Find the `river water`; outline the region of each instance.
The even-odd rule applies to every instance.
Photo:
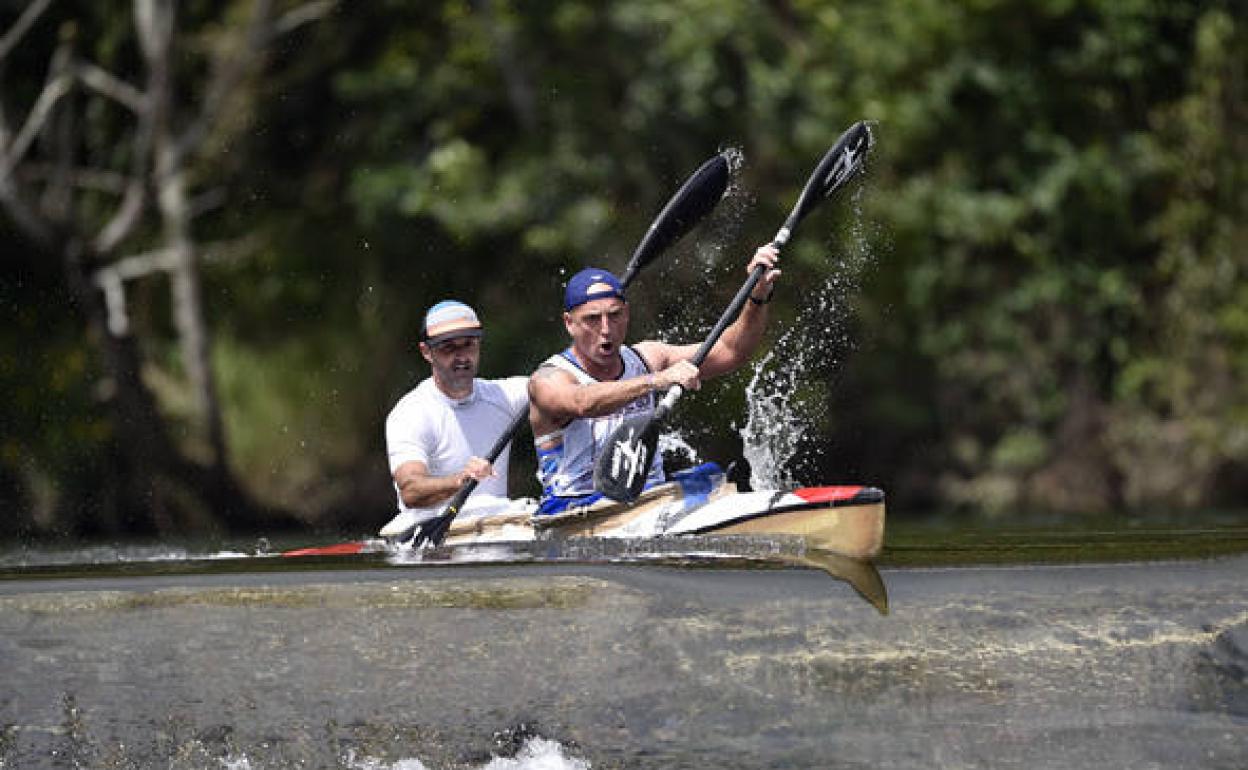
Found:
[[[980,536],[981,550],[902,531],[877,564],[843,573],[835,560],[814,569],[798,550],[738,543],[752,558],[733,558],[707,549],[539,553],[468,552],[415,559],[381,555],[290,560],[241,548],[207,553],[155,548],[8,551],[0,561],[0,768],[364,768],[375,770],[454,768],[1194,768],[1243,769],[1248,763],[1248,538],[1242,528],[1104,537],[1127,551],[1103,550],[1105,559],[1079,561],[1060,556],[1069,536]],[[872,575],[887,589],[887,610],[872,590]]]

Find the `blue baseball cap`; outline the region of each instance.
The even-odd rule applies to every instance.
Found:
[[[569,311],[580,305],[593,300],[612,297],[625,299],[623,288],[619,280],[611,272],[598,268],[591,267],[582,270],[574,275],[568,282],[565,290],[564,303],[564,311]]]
[[[474,310],[464,303],[454,300],[444,300],[434,305],[427,311],[422,332],[422,340],[432,347],[445,341],[459,337],[482,337],[482,327]]]

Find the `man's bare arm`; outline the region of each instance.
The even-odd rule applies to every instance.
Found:
[[[747,273],[760,265],[767,268],[762,280],[754,287],[755,302],[747,301],[736,321],[725,330],[710,351],[700,367],[701,379],[708,379],[734,371],[748,361],[761,342],[766,329],[768,300],[780,272],[776,267],[778,254],[774,247],[764,246],[758,249],[747,266]],[[678,361],[692,360],[702,343],[678,345],[652,341],[639,343],[636,347],[653,367],[667,367]]]
[[[673,384],[681,384],[687,388],[696,388],[698,384],[696,367],[682,366],[666,367],[645,376],[610,382],[580,383],[571,374],[549,366],[540,368],[529,378],[530,419],[535,436],[541,436],[565,425],[572,419],[601,416],[610,414],[636,399],[658,390],[665,390]]]
[[[462,486],[464,482],[471,478],[475,478],[479,481],[494,475],[492,465],[481,458],[473,457],[460,472],[445,476],[434,476],[430,474],[426,464],[417,460],[401,464],[395,471],[393,477],[404,505],[410,508],[427,508],[449,500]]]
[[[542,432],[548,432],[572,419],[599,416],[609,414],[634,400],[651,392],[658,387],[654,375],[618,381],[583,384],[566,372],[547,366],[538,369],[529,379],[530,404],[550,426]]]

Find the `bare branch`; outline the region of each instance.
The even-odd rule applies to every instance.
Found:
[[[107,325],[110,333],[115,337],[121,337],[129,334],[129,320],[126,304],[124,283],[156,272],[173,270],[176,265],[176,256],[172,248],[156,250],[124,258],[95,271],[91,279],[104,292],[107,308]]]
[[[126,305],[125,293],[123,280],[114,272],[98,271],[94,277],[94,282],[103,292],[105,298],[107,311],[107,327],[111,335],[118,338],[125,336],[129,333],[129,320]]]
[[[142,50],[146,59],[151,60],[163,58],[167,53],[172,36],[174,21],[173,5],[167,0],[135,0],[134,4],[135,24]]]
[[[243,45],[219,51],[215,58],[212,75],[197,115],[177,140],[175,150],[178,157],[184,157],[196,151],[209,133],[212,123],[218,118],[225,99],[233,93],[264,46],[271,26],[271,0],[258,0],[243,37]]]
[[[68,75],[60,75],[50,80],[41,93],[21,129],[12,143],[9,151],[0,158],[0,179],[8,178],[17,162],[21,160],[47,121],[53,107],[57,101],[69,93],[74,79]]]
[[[184,155],[196,151],[207,135],[213,122],[219,114],[223,102],[232,93],[254,63],[273,40],[302,26],[324,18],[338,5],[337,0],[313,0],[284,13],[274,21],[272,17],[272,0],[258,0],[244,37],[242,50],[223,51],[218,55],[213,77],[207,89],[198,116],[183,133],[178,143],[178,152]]]
[[[147,199],[146,188],[142,176],[132,176],[127,186],[121,204],[108,223],[104,226],[96,237],[93,246],[97,253],[108,253],[130,234],[137,225],[146,207]]]
[[[159,272],[174,272],[178,266],[178,254],[174,246],[145,252],[126,257],[95,271],[91,280],[104,292],[107,308],[107,326],[112,336],[119,337],[129,334],[129,319],[126,302],[125,282],[135,280]],[[250,254],[258,248],[259,240],[255,235],[247,235],[240,238],[208,244],[203,250],[205,262],[231,261]]]
[[[88,87],[126,107],[136,114],[142,114],[147,106],[147,99],[138,89],[96,65],[88,62],[79,64],[77,70],[80,80]]]
[[[270,38],[275,38],[289,33],[301,26],[317,21],[325,17],[337,4],[336,0],[318,0],[314,2],[306,3],[283,14],[272,26]]]
[[[4,60],[29,30],[37,20],[51,4],[51,0],[34,0],[25,10],[14,24],[0,39],[0,61]]]
[[[100,277],[105,275],[114,276],[124,281],[137,279],[154,273],[173,270],[177,265],[177,256],[174,247],[167,247],[131,255],[118,260],[98,269],[95,274],[97,283],[101,280]]]
[[[135,0],[134,7],[136,32],[150,68],[160,71],[151,78],[147,92],[141,92],[102,69],[94,68],[94,76],[102,90],[132,109],[137,118],[133,141],[132,161],[124,195],[118,208],[94,238],[93,247],[100,253],[107,253],[128,237],[139,224],[149,199],[148,177],[155,122],[166,118],[167,99],[168,55],[174,22],[172,6],[163,0]]]

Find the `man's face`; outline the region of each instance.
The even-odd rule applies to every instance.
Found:
[[[444,341],[432,346],[422,342],[420,348],[423,357],[430,363],[435,381],[452,391],[461,391],[471,388],[472,381],[476,376],[479,367],[481,338],[477,337],[460,337]]]
[[[571,337],[577,354],[583,361],[603,366],[613,365],[627,334],[629,321],[628,304],[620,298],[609,297],[585,303],[564,314],[565,327]]]

